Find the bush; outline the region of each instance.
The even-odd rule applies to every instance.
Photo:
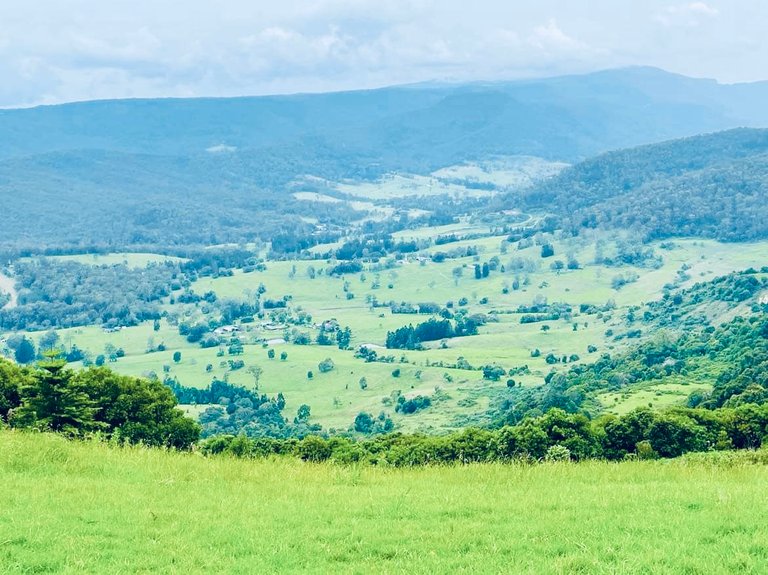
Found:
[[[647,460],[654,459],[658,458],[658,454],[653,448],[649,440],[644,440],[636,443],[636,451],[638,459]]]
[[[412,414],[420,410],[428,408],[431,404],[431,399],[428,397],[419,395],[407,400],[402,396],[398,397],[396,411],[407,415]]]
[[[298,449],[299,456],[302,460],[312,462],[321,462],[327,460],[331,455],[331,448],[328,442],[321,437],[310,435],[303,439],[300,443]]]
[[[554,462],[571,461],[571,454],[570,450],[566,447],[562,445],[557,444],[549,447],[545,455],[545,460],[550,462]]]
[[[335,364],[331,358],[327,358],[318,363],[318,370],[322,373],[327,373],[331,371],[335,368]]]
[[[506,374],[506,370],[500,366],[496,365],[487,365],[482,368],[483,378],[488,380],[495,381],[499,381],[501,377]]]

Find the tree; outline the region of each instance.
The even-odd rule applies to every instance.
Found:
[[[523,455],[531,458],[538,459],[544,457],[548,446],[548,437],[544,430],[533,419],[525,419],[519,424],[512,428],[512,437],[510,443],[514,445],[515,455]]]
[[[181,360],[182,359],[182,355],[180,351],[175,351],[173,354],[173,361],[178,364]]]
[[[555,462],[570,461],[572,456],[570,451],[565,445],[556,444],[549,447],[545,455],[545,460],[549,462]]]
[[[331,371],[335,368],[335,364],[331,358],[327,358],[318,363],[318,370],[322,373],[326,373]]]
[[[246,371],[254,378],[254,384],[256,388],[258,388],[260,379],[263,373],[263,369],[259,366],[255,365],[251,365]]]
[[[293,343],[296,345],[308,345],[312,342],[309,334],[305,332],[301,332],[295,334],[293,338]]]
[[[664,414],[655,419],[648,429],[648,438],[654,451],[663,457],[676,457],[686,452],[705,449],[705,436],[704,429],[689,418],[672,414]]]
[[[332,342],[325,329],[323,326],[321,326],[318,333],[316,340],[317,344],[322,346],[331,345]]]
[[[39,340],[39,347],[41,351],[46,351],[53,350],[59,342],[59,336],[55,330],[51,329],[41,336]]]
[[[372,415],[364,412],[360,412],[355,418],[354,423],[354,428],[356,432],[367,434],[371,433],[374,427],[374,419]]]
[[[298,447],[298,453],[300,458],[305,461],[316,462],[320,462],[326,460],[331,456],[332,450],[331,445],[324,439],[315,435],[309,435],[302,440]]]
[[[273,349],[269,349],[267,353],[268,358],[270,359],[274,359],[275,357],[275,350]]]
[[[112,362],[116,361],[118,356],[117,353],[117,348],[111,343],[109,342],[104,345],[104,353],[111,363]]]
[[[368,385],[367,380],[365,377],[361,377],[359,381],[359,385],[361,390],[363,390],[367,389]]]
[[[35,347],[32,341],[23,336],[16,349],[14,356],[16,360],[19,364],[27,364],[32,362],[35,358]]]
[[[561,260],[556,260],[550,265],[550,269],[558,273],[564,269],[565,265],[563,261]]]
[[[311,415],[311,410],[310,406],[306,404],[303,404],[298,408],[296,417],[294,419],[294,424],[306,423],[309,419]]]
[[[458,286],[459,280],[462,278],[463,274],[463,268],[460,266],[458,266],[454,268],[453,267],[452,274],[454,281],[455,286]]]
[[[11,362],[0,358],[0,423],[7,418],[9,411],[18,407],[21,403],[20,390],[30,379],[30,374],[28,368],[21,368]]]
[[[188,449],[199,439],[201,427],[177,408],[177,399],[169,387],[160,381],[154,381],[117,374],[106,368],[91,368],[75,375],[75,381],[87,394],[96,409],[94,418],[99,427],[108,433],[114,433],[122,440],[133,443],[141,442],[147,445],[180,449]]]
[[[351,330],[348,326],[341,330],[337,331],[336,336],[337,342],[339,349],[348,349],[351,341],[352,334]]]
[[[541,250],[541,256],[542,258],[546,258],[554,256],[555,254],[554,248],[552,244],[543,244]]]
[[[93,420],[97,409],[87,393],[84,385],[76,378],[74,371],[65,369],[66,361],[50,357],[38,364],[39,369],[30,382],[21,388],[21,405],[13,415],[13,425],[21,427],[31,427],[74,435],[79,435],[101,427]]]
[[[280,355],[280,360],[282,361],[286,361],[288,358],[288,354],[286,351],[282,351]]]
[[[487,278],[489,276],[490,272],[490,267],[488,263],[487,262],[482,264],[482,276],[483,278]]]
[[[502,376],[506,374],[506,371],[501,366],[495,365],[487,365],[482,368],[483,378],[488,380],[495,381],[499,381]]]

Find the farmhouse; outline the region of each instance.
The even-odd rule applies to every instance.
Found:
[[[218,328],[214,330],[214,334],[220,336],[229,335],[240,332],[241,330],[240,326],[230,325],[226,325],[228,326],[223,326]]]
[[[331,332],[336,331],[340,329],[340,323],[334,318],[330,318],[332,319],[326,320],[315,326],[318,329],[322,329],[325,331]]]

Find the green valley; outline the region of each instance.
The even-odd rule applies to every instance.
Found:
[[[478,2],[390,1],[245,2],[112,2],[4,2],[0,24],[0,517],[0,574],[323,574],[727,575],[768,573],[768,167],[768,81],[766,75],[768,10],[758,2]]]

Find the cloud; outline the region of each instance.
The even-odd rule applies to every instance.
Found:
[[[656,19],[665,26],[670,27],[678,26],[687,27],[698,27],[702,22],[701,17],[708,18],[712,18],[719,15],[719,10],[703,2],[694,2],[686,4],[666,6],[661,12],[657,14]]]
[[[653,65],[683,73],[734,80],[764,78],[764,62],[768,57],[768,47],[763,39],[768,19],[763,0],[745,0],[727,4],[722,0],[691,1],[647,0],[641,3],[618,3],[613,0],[592,0],[588,15],[580,4],[561,0],[540,0],[534,4],[496,0],[475,0],[470,7],[462,0],[282,0],[278,2],[183,0],[66,0],[5,1],[0,26],[0,106],[100,98],[174,96],[222,96],[363,88],[436,79],[487,80],[588,71],[608,67],[639,64]],[[697,28],[697,34],[680,34],[680,28]]]
[[[561,50],[583,49],[585,45],[566,34],[562,30],[555,19],[550,19],[546,25],[538,26],[534,29],[533,33],[530,38],[530,43],[535,47],[546,50],[550,49]]]
[[[695,13],[700,13],[709,16],[715,16],[719,14],[719,10],[710,6],[703,2],[693,2],[687,6],[689,11]]]

